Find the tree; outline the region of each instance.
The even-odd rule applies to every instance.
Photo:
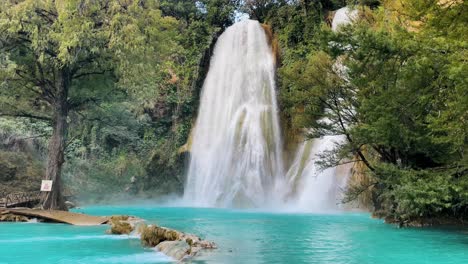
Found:
[[[330,134],[345,135],[347,140],[332,151],[324,154],[321,163],[325,166],[334,166],[343,162],[363,162],[367,167],[366,174],[371,178],[370,185],[349,188],[350,200],[367,190],[371,190],[375,213],[391,221],[406,222],[422,218],[441,217],[466,218],[468,201],[466,195],[468,168],[466,153],[468,142],[466,78],[461,77],[462,72],[466,73],[466,63],[460,55],[466,53],[466,42],[461,37],[466,31],[466,18],[461,10],[466,7],[465,3],[453,1],[448,6],[435,1],[417,1],[407,0],[400,6],[390,6],[396,2],[390,1],[384,6],[388,9],[372,10],[363,7],[360,11],[360,20],[336,33],[325,30],[322,50],[308,54],[307,62],[300,65],[300,71],[290,72],[297,88],[292,94],[303,93],[312,99],[306,100],[316,112],[314,118],[310,118],[307,127],[316,128],[312,137]]]
[[[40,119],[49,121],[53,129],[52,135],[49,140],[45,179],[54,180],[52,191],[44,195],[42,206],[46,209],[66,209],[61,191],[62,186],[61,175],[65,149],[67,145],[68,117],[71,111],[79,110],[85,104],[96,103],[112,90],[122,88],[128,93],[141,93],[155,88],[154,82],[165,78],[163,61],[168,59],[170,52],[178,45],[171,45],[176,37],[177,20],[169,17],[163,17],[155,1],[100,1],[80,0],[64,1],[42,0],[31,0],[15,1],[5,2],[0,9],[0,58],[3,64],[0,68],[1,84],[1,101],[0,116],[19,116]],[[142,71],[147,74],[141,76]]]

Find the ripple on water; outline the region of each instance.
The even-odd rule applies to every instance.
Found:
[[[51,236],[31,237],[15,239],[2,239],[1,238],[0,243],[26,243],[41,242],[64,241],[90,240],[98,240],[103,239],[114,240],[131,239],[135,239],[137,238],[131,236],[125,235],[80,235],[76,236],[72,236],[68,237],[62,236]]]
[[[107,263],[111,264],[116,263],[136,263],[140,264],[157,263],[173,263],[174,261],[170,258],[162,253],[156,252],[145,252],[136,254],[121,256],[95,257],[85,258],[81,260],[75,261],[75,263],[81,263],[85,264],[92,263]],[[68,262],[63,262],[66,263]]]
[[[221,264],[254,264],[261,263],[274,264],[278,263],[297,264],[307,263],[360,264],[468,264],[468,236],[460,230],[422,229],[398,229],[379,220],[371,219],[368,214],[337,214],[333,215],[303,214],[276,214],[263,212],[198,208],[173,208],[126,206],[97,206],[84,208],[78,211],[98,215],[130,214],[146,219],[152,223],[199,235],[208,240],[216,242],[220,249],[205,252],[192,263]],[[88,264],[101,263],[171,263],[171,260],[160,253],[142,248],[139,240],[133,237],[104,235],[107,226],[91,227],[80,227],[57,224],[42,224],[0,223],[0,263],[84,263]]]

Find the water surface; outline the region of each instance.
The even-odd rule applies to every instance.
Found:
[[[219,249],[206,252],[191,263],[284,263],[387,264],[405,263],[418,264],[426,263],[457,264],[468,263],[468,231],[460,230],[422,229],[401,229],[385,224],[380,220],[372,219],[364,213],[316,214],[292,214],[200,208],[168,208],[149,206],[91,206],[76,211],[97,215],[128,214],[138,216],[160,225],[199,235],[218,244]],[[126,236],[113,236],[103,234],[107,226],[89,227],[81,227],[58,224],[24,223],[0,223],[0,263],[172,263],[169,259],[159,253],[141,247],[138,239]]]

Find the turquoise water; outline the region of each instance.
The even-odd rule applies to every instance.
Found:
[[[371,219],[368,214],[361,213],[321,214],[283,214],[200,208],[161,208],[150,206],[94,206],[81,209],[75,211],[98,215],[127,214],[138,216],[160,225],[199,235],[218,244],[219,249],[205,252],[190,263],[291,263],[382,264],[400,264],[404,263],[419,264],[427,263],[458,264],[468,263],[468,232],[463,230],[419,229],[401,229],[385,224],[380,220]],[[0,263],[172,263],[168,258],[152,250],[142,248],[137,238],[125,236],[113,236],[103,234],[107,226],[89,227],[80,227],[57,224],[25,223],[0,223]]]

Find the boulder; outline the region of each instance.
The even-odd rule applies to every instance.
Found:
[[[106,231],[107,233],[114,234],[129,234],[133,231],[134,231],[138,223],[142,222],[143,220],[139,218],[131,216],[121,215],[117,215],[115,216],[111,216],[109,219],[109,224],[111,225],[111,229]]]
[[[154,225],[150,225],[145,228],[142,229],[141,235],[141,239],[142,243],[144,246],[153,247],[157,246],[160,243],[164,241],[174,241],[179,239],[179,232],[173,230],[160,227]]]
[[[191,246],[185,241],[177,240],[179,241],[166,241],[159,243],[156,247],[159,251],[177,260],[181,260],[185,257],[190,255],[191,253]]]
[[[186,257],[191,257],[196,255],[200,251],[206,249],[213,249],[217,248],[215,243],[209,241],[203,240],[197,236],[154,225],[150,225],[148,226],[140,226],[136,232],[140,234],[141,240],[143,245],[149,247],[155,247],[163,253],[176,259],[180,260]]]

